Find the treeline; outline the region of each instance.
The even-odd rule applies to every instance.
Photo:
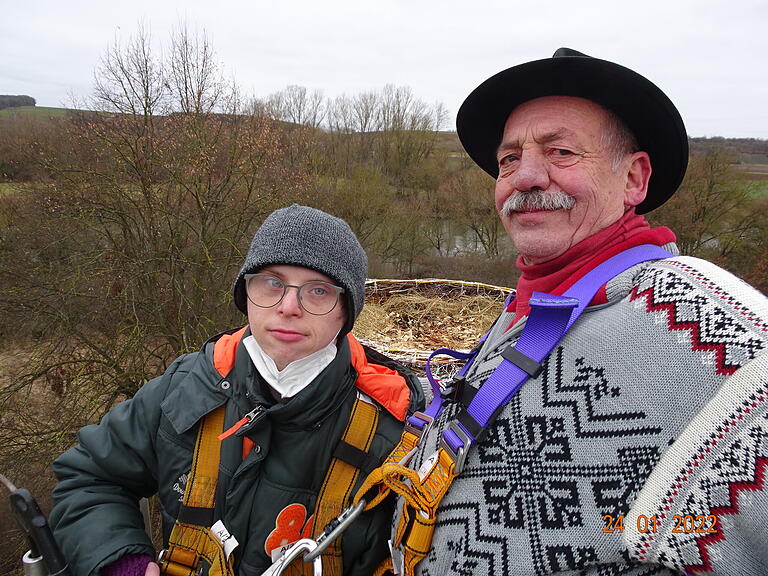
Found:
[[[28,106],[36,106],[36,100],[30,96],[24,95],[0,95],[0,110],[8,108]]]
[[[733,158],[735,163],[743,163],[745,159],[754,158],[758,159],[760,163],[768,163],[768,140],[764,139],[750,138],[697,137],[689,139],[691,152],[694,154],[704,154],[711,150],[716,149],[727,152]]]

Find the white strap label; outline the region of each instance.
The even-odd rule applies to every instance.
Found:
[[[229,533],[227,529],[221,520],[219,520],[211,527],[211,531],[218,540],[222,546],[227,560],[228,560],[232,552],[239,544],[235,537]]]
[[[282,557],[285,553],[296,542],[292,542],[279,547],[273,549],[270,553],[271,559],[274,564],[278,559]]]
[[[438,452],[435,452],[428,458],[423,462],[418,471],[419,478],[423,482],[429,471],[433,468],[437,461],[438,457]]]

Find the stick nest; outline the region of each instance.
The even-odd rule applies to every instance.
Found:
[[[419,374],[424,374],[424,363],[433,350],[444,347],[468,352],[488,329],[502,309],[504,301],[511,291],[510,288],[453,280],[428,279],[412,280],[383,280],[379,279],[366,282],[366,304],[355,324],[354,335],[363,343],[401,362]],[[433,372],[456,365],[448,356],[441,356],[432,360]]]

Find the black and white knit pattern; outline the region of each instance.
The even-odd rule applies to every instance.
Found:
[[[430,576],[504,574],[666,575],[671,574],[744,574],[727,536],[709,547],[718,558],[705,565],[682,538],[675,541],[656,533],[655,547],[640,556],[637,530],[605,532],[609,517],[628,523],[650,512],[672,483],[660,470],[679,472],[667,463],[672,448],[684,444],[692,432],[714,433],[720,423],[694,424],[696,418],[711,412],[724,417],[714,400],[724,395],[728,400],[749,383],[759,388],[757,362],[768,346],[768,303],[764,297],[720,268],[692,258],[680,257],[631,268],[607,285],[608,304],[589,308],[548,358],[541,376],[528,381],[502,412],[483,441],[470,452],[464,472],[457,478],[440,506],[431,553],[417,566],[417,573]],[[740,480],[756,487],[750,492],[763,514],[768,513],[758,465],[765,449],[756,423],[740,444],[731,444],[732,461],[742,465]],[[501,315],[468,375],[470,385],[479,386],[500,362],[500,351],[521,334],[521,324],[506,332],[512,315]],[[416,468],[437,449],[440,433],[458,409],[450,405],[435,423],[411,465]],[[768,573],[768,549],[763,557],[742,565],[752,573]],[[711,476],[690,496],[702,502]],[[727,519],[731,525],[744,515],[744,505]],[[632,506],[642,494],[648,512]],[[708,510],[728,504],[713,501]],[[700,438],[684,454],[702,444]],[[695,561],[707,568],[696,571]]]
[[[763,353],[728,379],[708,404],[689,424],[683,434],[667,452],[649,478],[627,516],[625,538],[632,557],[642,561],[654,560],[693,574],[761,574],[766,572],[765,546],[754,546],[759,540],[766,541],[765,516],[768,511],[768,486],[765,481],[768,463],[768,353]],[[649,517],[656,515],[660,529],[656,533],[637,530],[639,516]],[[687,516],[692,518],[686,529],[684,522]],[[731,558],[739,558],[738,564],[732,565]]]

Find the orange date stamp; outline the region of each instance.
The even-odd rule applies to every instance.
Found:
[[[679,534],[713,534],[718,532],[717,526],[718,522],[717,515],[674,515],[670,520],[673,524],[671,532]],[[661,527],[661,520],[658,515],[647,516],[642,514],[637,516],[636,528],[639,533],[656,533]],[[602,517],[604,524],[602,533],[623,533],[625,528],[624,516],[607,514]]]

